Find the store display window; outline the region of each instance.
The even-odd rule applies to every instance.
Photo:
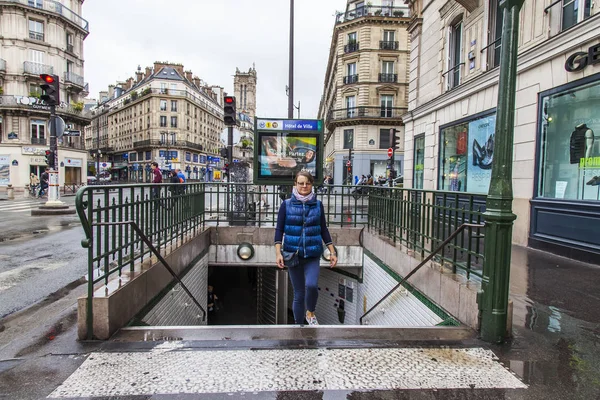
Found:
[[[420,135],[415,137],[414,142],[414,158],[413,187],[416,189],[423,189],[424,158],[424,145],[425,139],[424,135]]]
[[[554,90],[546,95],[540,95],[540,126],[538,196],[554,199],[600,201],[600,82],[593,82],[558,91]]]
[[[438,186],[440,190],[469,192],[473,193],[488,194],[494,150],[494,139],[496,116],[488,113],[488,115],[478,116],[449,125],[441,127],[439,179]]]

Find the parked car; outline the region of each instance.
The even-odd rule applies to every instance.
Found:
[[[95,176],[87,176],[87,185],[93,185],[97,183],[97,180]]]

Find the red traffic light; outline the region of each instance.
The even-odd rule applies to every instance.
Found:
[[[51,75],[45,74],[41,74],[40,77],[43,80],[47,83],[50,84],[54,83],[55,80],[53,76]]]
[[[51,151],[49,150],[45,150],[45,155],[47,156],[51,154]]]
[[[236,99],[232,96],[225,96],[224,98],[224,102],[227,104],[233,104],[235,100]]]

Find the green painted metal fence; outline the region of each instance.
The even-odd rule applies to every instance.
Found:
[[[127,279],[151,255],[148,247],[129,225],[108,223],[134,221],[157,248],[177,248],[186,240],[195,236],[210,226],[238,225],[275,226],[280,205],[289,195],[291,187],[262,186],[235,183],[188,183],[184,184],[144,184],[89,186],[79,189],[76,198],[76,208],[86,236],[81,244],[88,249],[89,300],[94,296],[94,290],[115,278]],[[373,186],[363,187],[330,185],[317,188],[318,197],[323,203],[328,224],[332,226],[366,227],[370,230],[412,249],[423,257],[437,247],[463,223],[483,223],[484,197],[464,193],[431,191]],[[480,277],[483,261],[484,236],[482,229],[468,228],[448,244],[437,259],[469,277]]]

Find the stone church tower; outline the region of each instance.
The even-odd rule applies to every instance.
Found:
[[[236,67],[236,73],[234,77],[234,96],[236,97],[237,111],[246,113],[253,121],[256,114],[256,100],[257,78],[256,68],[253,65],[248,72],[242,72]]]

